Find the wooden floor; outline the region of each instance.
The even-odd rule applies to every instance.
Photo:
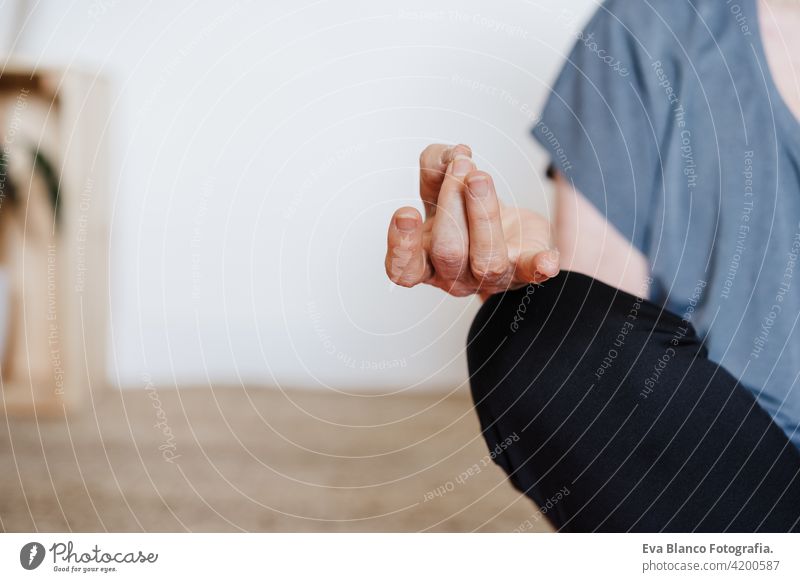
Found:
[[[487,454],[467,393],[358,396],[330,392],[220,389],[110,391],[81,413],[59,420],[0,419],[0,530],[11,531],[510,531],[522,527],[531,531],[549,531],[531,502],[514,491],[495,464],[481,465]]]

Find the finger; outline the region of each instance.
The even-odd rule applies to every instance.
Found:
[[[539,251],[528,251],[521,254],[517,262],[514,279],[520,283],[533,283],[540,284],[553,277],[559,273],[559,252],[555,249],[547,249]]]
[[[386,273],[393,282],[401,286],[412,287],[428,279],[432,275],[422,244],[423,235],[422,220],[420,214],[416,209],[409,207],[402,207],[395,212],[389,227],[385,265]]]
[[[444,180],[447,167],[456,155],[464,155],[471,157],[472,153],[470,147],[462,144],[451,146],[443,144],[433,144],[425,148],[420,156],[420,195],[424,204],[427,217],[432,217],[435,213],[439,193]]]
[[[482,287],[502,287],[510,284],[512,272],[501,221],[500,205],[491,176],[484,171],[472,171],[466,177],[466,194],[465,199],[468,219],[469,253],[470,266],[472,274]]]
[[[469,257],[469,233],[466,206],[464,177],[475,168],[472,160],[464,154],[458,154],[448,166],[438,197],[431,235],[431,258],[436,274],[447,280],[471,280],[468,261]]]

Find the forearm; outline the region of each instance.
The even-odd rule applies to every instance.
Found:
[[[560,268],[586,274],[607,284],[637,296],[645,296],[649,285],[649,268],[646,257],[609,223],[597,208],[592,204],[561,175],[557,174],[555,178],[555,204],[556,210],[554,220],[555,237],[561,258]]]

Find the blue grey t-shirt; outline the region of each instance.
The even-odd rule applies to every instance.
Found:
[[[705,340],[712,360],[725,367],[756,395],[758,401],[800,449],[800,329],[800,263],[800,123],[780,96],[769,71],[759,30],[756,0],[607,0],[581,33],[532,132],[549,153],[553,164],[648,258],[652,277],[650,299],[690,321]]]

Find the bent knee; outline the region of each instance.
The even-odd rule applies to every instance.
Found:
[[[543,407],[558,391],[559,370],[564,370],[575,357],[576,342],[563,343],[564,336],[559,321],[557,294],[552,291],[559,287],[557,280],[553,286],[531,286],[491,296],[481,307],[470,328],[467,345],[467,356],[471,391],[478,415],[484,427],[492,422],[502,423],[502,434],[512,433],[526,423],[532,412]]]
[[[558,422],[580,402],[592,406],[605,406],[613,397],[625,409],[638,391],[638,375],[630,372],[650,366],[649,358],[660,353],[661,346],[670,344],[671,330],[679,319],[648,302],[613,288],[584,275],[565,271],[542,285],[527,287],[493,296],[482,305],[471,326],[468,338],[467,353],[471,389],[479,416],[507,417],[515,422],[523,422],[541,409],[550,408],[552,422]]]

